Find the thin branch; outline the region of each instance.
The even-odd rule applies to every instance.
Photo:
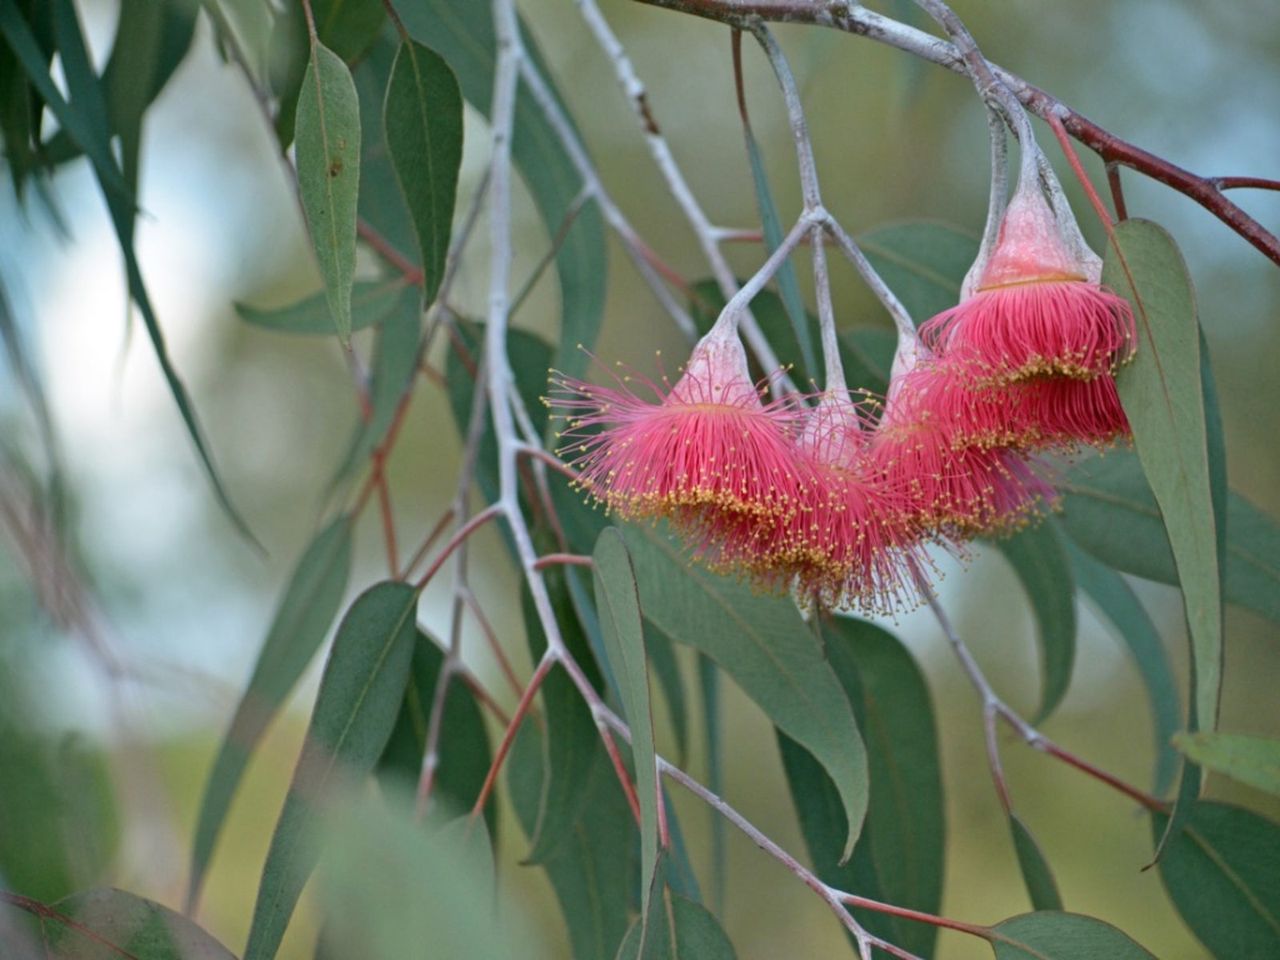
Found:
[[[597,6],[595,0],[576,0],[584,21],[613,67],[618,81],[644,132],[646,145],[668,188],[694,233],[704,257],[725,301],[731,299],[738,289],[736,276],[719,246],[719,231],[712,224],[695,197],[657,123],[645,89],[624,49]],[[778,370],[782,366],[749,310],[743,318],[742,334],[761,366],[768,371]],[[785,377],[776,381],[784,388],[794,390],[794,385]]]
[[[1280,239],[1223,194],[1225,189],[1248,186],[1271,190],[1270,182],[1246,177],[1204,177],[1180,167],[1113,134],[1048,93],[993,63],[993,75],[1008,87],[1025,108],[1042,119],[1057,115],[1070,135],[1096,153],[1103,161],[1128,167],[1195,200],[1270,259],[1280,265]],[[866,37],[957,72],[965,72],[964,60],[953,44],[846,0],[635,0],[645,4],[695,15],[747,30],[758,20],[823,26]]]
[[[1125,795],[1147,809],[1161,811],[1167,808],[1166,803],[1125,782],[1077,756],[1046,737],[1011,708],[998,696],[965,643],[954,628],[933,591],[920,575],[917,581],[944,634],[960,662],[963,669],[983,701],[984,717],[988,714],[1002,718],[1026,744],[1035,749],[1063,761]],[[992,773],[1007,809],[1008,796],[998,764],[993,766]]]

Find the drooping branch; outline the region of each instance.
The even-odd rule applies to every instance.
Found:
[[[1275,263],[1280,264],[1280,240],[1224,194],[1226,190],[1239,188],[1280,189],[1280,181],[1249,177],[1209,177],[1198,175],[1117,136],[1047,92],[999,66],[991,64],[995,77],[1007,86],[1028,111],[1041,118],[1057,117],[1071,136],[1095,152],[1106,164],[1125,166],[1192,198]],[[880,42],[961,74],[967,65],[952,43],[846,0],[641,0],[637,2],[690,14],[746,30],[759,21],[800,23],[833,28]]]

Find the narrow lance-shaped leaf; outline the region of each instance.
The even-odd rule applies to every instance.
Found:
[[[1136,449],[1163,517],[1183,593],[1195,668],[1195,717],[1203,729],[1216,727],[1222,671],[1222,622],[1216,524],[1211,486],[1200,359],[1200,344],[1194,295],[1183,259],[1171,237],[1159,225],[1134,219],[1119,224],[1104,267],[1104,282],[1132,301],[1138,328],[1137,352],[1133,362],[1117,375],[1117,387],[1133,431]]]
[[[1174,746],[1192,761],[1207,769],[1275,795],[1280,795],[1280,740],[1237,734],[1212,733],[1180,734],[1173,737]]]
[[[1160,876],[1174,905],[1195,934],[1218,960],[1280,957],[1280,825],[1253,812],[1227,804],[1199,801],[1192,804],[1183,830],[1169,838],[1159,865]],[[1167,816],[1156,814],[1151,825],[1156,839],[1167,832]]]
[[[1068,543],[1067,550],[1076,582],[1102,615],[1113,624],[1115,631],[1131,653],[1144,683],[1151,710],[1156,763],[1155,792],[1160,796],[1166,792],[1177,770],[1177,758],[1169,740],[1182,725],[1178,690],[1167,651],[1154,624],[1131,587],[1120,574],[1091,557],[1074,544]]]
[[[660,891],[661,899],[648,916],[637,917],[617,951],[616,960],[733,960],[737,953],[714,915],[698,904],[665,889]]]
[[[642,917],[647,917],[650,908],[649,895],[656,869],[659,843],[658,830],[658,783],[649,686],[638,592],[630,556],[619,532],[613,527],[602,532],[593,555],[593,578],[604,646],[619,682],[620,694],[631,735],[631,745],[641,817],[641,869]]]
[[[333,334],[333,320],[324,291],[282,307],[263,309],[240,303],[235,304],[236,311],[241,320],[253,326],[282,333],[321,335]],[[390,280],[358,281],[352,286],[352,332],[380,324],[394,313],[409,286],[399,278]]]
[[[578,209],[555,254],[561,301],[561,330],[553,365],[573,376],[584,371],[588,358],[581,348],[591,349],[597,338],[603,313],[607,270],[607,246],[603,219],[596,203],[590,200]],[[412,38],[439,52],[452,66],[466,100],[486,115],[491,108],[496,46],[490,3],[471,0],[394,0],[394,7]],[[550,238],[556,238],[579,203],[582,184],[571,158],[548,120],[522,83],[517,94],[512,153]],[[522,28],[522,44],[533,68],[545,78],[551,77],[532,37]]]
[[[582,786],[600,767],[611,773],[612,768],[603,748],[589,709],[565,671],[555,668],[545,678],[540,693],[545,709],[547,735],[541,741],[545,750],[545,764],[535,823],[529,831],[532,847],[525,857],[526,864],[541,864],[555,851],[572,843],[576,827],[586,811],[587,795]],[[582,664],[593,663],[566,587],[564,570],[548,570],[545,580],[555,618],[563,640]],[[521,587],[522,606],[531,657],[535,663],[546,650],[546,637],[528,583]]]
[[[837,787],[848,826],[841,859],[848,858],[858,837],[868,804],[867,756],[850,704],[818,641],[803,622],[790,599],[759,596],[742,584],[690,566],[675,545],[654,528],[628,528],[622,532],[632,555],[643,614],[669,636],[710,656],[766,713],[775,725],[807,749],[822,765]]]
[[[821,372],[818,365],[807,315],[801,295],[793,263],[788,257],[781,265],[776,274],[778,289],[799,350],[805,374],[810,378],[817,378]],[[767,253],[772,254],[783,242],[783,233],[770,187],[762,153],[747,118],[745,103],[740,99],[746,146]]]
[[[275,955],[301,891],[317,859],[316,836],[316,807],[345,775],[359,781],[373,769],[390,736],[408,679],[416,632],[417,591],[405,583],[385,581],[368,588],[350,607],[338,630],[321,681],[304,746],[269,847],[252,919],[244,960],[269,960]]]
[[[1152,954],[1116,927],[1095,918],[1077,914],[1046,911],[1021,915],[1006,920],[989,929],[988,935],[995,953],[996,960],[1157,960]]]
[[[300,559],[283,594],[246,688],[210,771],[197,820],[187,898],[188,910],[194,907],[222,825],[249,760],[266,729],[295,686],[325,636],[341,602],[349,575],[351,551],[351,519],[344,515],[335,520],[314,539]]]
[[[454,74],[445,61],[432,50],[412,40],[405,40],[397,53],[386,92],[384,126],[388,149],[417,234],[423,271],[424,305],[433,302],[442,278],[450,240],[459,168],[462,160],[463,132],[462,98]]]
[[[628,913],[634,909],[633,895],[637,870],[638,839],[632,813],[609,763],[595,764],[586,778],[577,785],[584,798],[582,815],[574,830],[573,842],[558,844],[541,863],[554,890],[567,926],[574,960],[596,960],[613,957],[628,927]],[[532,836],[536,827],[545,775],[543,734],[532,720],[526,720],[518,733],[507,763],[507,781],[513,807],[526,835]]]
[[[441,801],[446,816],[469,811],[478,796],[490,765],[491,749],[480,706],[468,686],[455,674],[446,689],[439,744],[439,763],[434,780],[433,808],[441,807],[435,801]],[[444,655],[440,646],[420,630],[414,645],[410,679],[392,732],[377,765],[376,775],[386,790],[414,788],[421,773],[429,725]],[[494,835],[497,819],[496,804],[491,800],[484,809],[490,837]]]
[[[832,667],[850,700],[867,746],[871,798],[863,833],[848,864],[836,862],[846,823],[835,785],[812,756],[784,735],[778,738],[788,784],[816,874],[829,884],[901,906],[936,914],[941,907],[946,839],[943,793],[937,733],[929,690],[912,656],[895,636],[870,623],[855,618],[833,617],[822,620],[821,632]],[[873,911],[855,910],[855,915],[867,930],[923,957],[933,954],[937,929]]]
[[[1053,524],[1043,524],[996,543],[1012,566],[1028,597],[1035,617],[1040,645],[1043,682],[1040,706],[1033,721],[1038,724],[1048,717],[1060,703],[1068,689],[1075,658],[1077,626],[1073,584],[1069,565],[1062,541]]]
[[[1157,582],[1178,585],[1179,578],[1158,507],[1135,456],[1124,450],[1084,462],[1071,469],[1061,487],[1064,497],[1063,527],[1074,541],[1109,566]],[[1227,534],[1224,585],[1224,599],[1280,624],[1280,524],[1233,490],[1227,497]]]
[[[1033,907],[1036,911],[1061,911],[1063,904],[1057,885],[1045,856],[1031,832],[1016,814],[1010,814],[1009,819],[1018,864]]]
[[[344,61],[321,43],[315,40],[300,92],[296,124],[296,152],[299,191],[336,330],[344,344],[351,338],[351,298],[354,279],[361,134],[358,100],[353,80]]]

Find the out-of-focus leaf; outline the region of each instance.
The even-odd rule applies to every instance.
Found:
[[[4,887],[46,903],[101,880],[115,853],[119,832],[109,772],[103,760],[73,736],[55,745],[32,729],[28,719],[33,713],[17,685],[7,677],[0,678],[0,792],[0,873]],[[9,664],[0,664],[0,670],[12,669]]]
[[[1036,725],[1047,718],[1060,703],[1068,690],[1075,658],[1077,624],[1072,575],[1062,540],[1052,524],[1040,524],[1023,531],[1013,537],[994,541],[1013,568],[1029,600],[1036,621],[1041,653],[1042,681],[1041,704],[1033,721]]]
[[[224,488],[187,392],[170,359],[158,319],[151,304],[133,248],[134,199],[102,133],[106,115],[100,94],[88,117],[64,99],[47,70],[48,64],[37,40],[14,0],[0,0],[0,33],[9,44],[28,77],[62,127],[89,158],[106,202],[125,262],[127,284],[131,298],[138,308],[167,384],[221,506],[241,533],[253,541],[251,532]],[[70,64],[87,64],[89,60],[73,9],[58,20],[62,34],[59,38],[59,49],[65,71]],[[68,84],[73,73],[67,72]]]
[[[358,781],[371,771],[385,748],[406,689],[417,632],[415,622],[418,592],[405,583],[385,581],[370,587],[352,604],[339,627],[321,681],[306,740],[267,853],[244,960],[269,960],[275,955],[299,895],[319,855],[316,840],[316,807],[346,775]]]
[[[628,927],[628,911],[634,908],[634,879],[638,871],[638,839],[633,816],[609,763],[593,765],[587,778],[576,785],[583,795],[583,812],[568,842],[559,845],[540,863],[552,885],[566,923],[575,960],[596,960],[614,957]],[[536,829],[545,775],[543,735],[531,720],[522,724],[507,762],[507,783],[514,808],[525,834],[532,837]]]
[[[588,359],[582,349],[594,346],[602,318],[607,275],[606,240],[603,220],[595,202],[586,203],[576,214],[555,256],[562,304],[561,329],[553,366],[573,376],[582,374]],[[466,100],[486,115],[491,108],[496,45],[490,4],[461,0],[395,0],[395,8],[413,39],[441,53],[453,69]],[[521,83],[517,96],[512,154],[550,236],[555,238],[578,201],[582,185],[568,154],[535,101]],[[522,43],[533,65],[551,85],[550,75],[531,36],[522,29]]]
[[[112,50],[102,73],[101,82],[109,130],[120,139],[125,179],[136,190],[142,125],[146,112],[164,88],[190,49],[199,8],[198,0],[171,0],[162,4],[150,0],[122,0]],[[63,163],[81,155],[81,147],[64,131],[59,131],[43,146],[44,159],[51,163]]]
[[[409,39],[400,44],[386,93],[384,127],[391,159],[415,226],[424,277],[424,304],[432,303],[443,276],[450,239],[463,142],[463,105],[457,82],[447,63],[436,52]]]
[[[354,277],[361,136],[359,105],[352,76],[342,59],[318,41],[313,47],[299,96],[295,135],[299,193],[309,228],[336,331],[343,342],[349,341],[352,328],[351,299]]]
[[[1039,911],[1061,911],[1063,907],[1062,900],[1047,860],[1031,832],[1016,814],[1011,814],[1009,820],[1018,864],[1034,910]]]
[[[1065,496],[1062,524],[1073,539],[1105,564],[1146,579],[1177,585],[1178,577],[1156,502],[1133,453],[1117,452],[1079,464],[1070,470],[1061,488]],[[1230,492],[1227,503],[1227,533],[1224,599],[1280,623],[1280,524],[1237,493]]]
[[[497,902],[490,842],[483,823],[472,824],[465,817],[442,825],[415,823],[407,804],[388,804],[365,797],[326,818],[326,844],[330,851],[319,871],[321,902],[326,924],[327,947],[331,956],[367,960],[407,960],[418,957],[541,958],[527,915],[516,901]]]
[[[318,292],[286,306],[277,308],[262,309],[239,303],[235,304],[236,313],[243,321],[260,328],[286,333],[330,335],[333,331],[333,319],[324,292]],[[351,303],[353,332],[380,324],[395,312],[405,298],[408,285],[401,279],[375,281],[358,281],[353,286]]]
[[[1280,795],[1280,740],[1238,734],[1206,733],[1189,734],[1179,733],[1173,737],[1174,746],[1192,761],[1207,769],[1275,795]]]
[[[824,767],[837,787],[848,825],[841,860],[848,858],[858,837],[868,804],[867,762],[865,749],[850,704],[818,641],[807,628],[789,599],[760,596],[743,584],[689,566],[677,547],[654,527],[628,527],[623,532],[633,560],[644,615],[669,636],[712,657],[766,713],[778,728],[804,746]]]
[[[194,836],[191,875],[186,896],[189,909],[194,907],[222,825],[249,761],[266,728],[284,703],[324,639],[343,598],[351,563],[351,519],[343,515],[320,532],[303,553],[282,595],[247,686],[214,761],[203,795]]]
[[[118,960],[123,957],[132,960],[234,960],[233,955],[214,938],[189,918],[137,895],[113,888],[101,888],[68,897],[51,905],[53,913],[43,917],[42,929],[50,960]]]
[[[1118,224],[1104,264],[1103,281],[1132,302],[1139,331],[1135,359],[1116,376],[1117,387],[1134,435],[1135,448],[1160,509],[1179,574],[1191,639],[1195,667],[1194,716],[1199,728],[1210,730],[1216,727],[1222,670],[1222,617],[1216,526],[1208,459],[1198,326],[1193,290],[1180,252],[1169,234],[1153,222],[1130,220]]]
[[[446,815],[468,812],[477,799],[491,762],[491,747],[479,705],[467,685],[456,674],[448,686],[440,725],[439,764],[435,776],[433,797],[444,801]],[[418,781],[425,751],[428,728],[444,654],[436,643],[420,631],[414,645],[410,678],[394,727],[378,763],[376,773],[385,788],[412,790]],[[492,801],[485,806],[486,822],[491,838],[497,828],[496,808]]]
[[[1262,960],[1280,955],[1280,870],[1280,826],[1250,811],[1227,804],[1201,801],[1194,802],[1182,831],[1170,837],[1159,862],[1160,875],[1177,910],[1212,955],[1220,960]],[[1152,826],[1156,839],[1166,833],[1166,815],[1155,814]]]
[[[1179,695],[1167,651],[1152,621],[1133,590],[1120,574],[1096,560],[1073,543],[1067,543],[1066,547],[1076,582],[1084,593],[1113,627],[1134,658],[1146,689],[1151,709],[1156,760],[1155,791],[1159,796],[1166,792],[1177,769],[1177,758],[1169,740],[1181,725]]]
[[[698,904],[663,888],[660,901],[655,903],[646,923],[643,915],[633,922],[616,954],[616,960],[680,960],[685,957],[700,960],[735,960],[737,953],[714,915]]]
[[[378,327],[369,388],[369,409],[367,418],[362,418],[348,451],[332,482],[332,486],[337,486],[368,460],[386,439],[402,404],[406,401],[418,371],[421,330],[419,302],[408,287],[403,287],[398,301]]]
[[[1095,918],[1077,914],[1057,912],[1036,912],[1007,919],[989,930],[996,960],[1155,960],[1154,956],[1116,927]]]
[[[893,635],[866,621],[834,617],[823,621],[822,631],[831,665],[850,700],[867,745],[871,797],[863,834],[849,863],[838,864],[837,852],[847,827],[834,784],[809,753],[780,733],[779,744],[792,797],[816,873],[827,883],[876,899],[927,912],[937,912],[941,904],[945,849],[945,828],[943,794],[935,720],[929,690],[910,653]],[[868,930],[919,955],[932,955],[937,929],[878,913],[857,910],[854,915]]]
[[[934,315],[955,305],[959,298],[961,283],[978,252],[979,238],[942,222],[908,221],[878,227],[863,234],[856,239],[873,266],[899,298],[917,324],[921,324]]]
[[[658,827],[658,778],[649,685],[638,591],[630,557],[620,533],[613,527],[602,532],[593,554],[593,581],[605,649],[618,680],[625,717],[631,732],[631,748],[635,771],[635,784],[640,805],[642,918],[648,917],[650,909],[649,893],[656,873],[659,846]]]

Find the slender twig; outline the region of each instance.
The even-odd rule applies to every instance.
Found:
[[[575,0],[586,24],[613,67],[619,83],[644,131],[646,145],[672,196],[676,201],[690,226],[719,289],[726,301],[732,298],[738,289],[736,276],[719,246],[719,230],[714,227],[695,197],[657,123],[645,89],[624,49],[597,6],[595,0]],[[761,366],[768,371],[778,370],[782,365],[751,314],[748,310],[742,319],[742,334]],[[776,383],[784,389],[795,390],[788,377],[776,378]]]
[[[534,564],[535,569],[541,570],[551,566],[566,565],[589,567],[593,566],[593,559],[589,556],[565,553],[552,553],[541,556]]]
[[[485,523],[505,512],[502,506],[494,504],[474,516],[462,526],[458,530],[442,549],[436,558],[416,584],[418,590],[423,589],[430,581],[448,558],[474,531]]]
[[[1225,196],[1223,191],[1237,185],[1271,189],[1269,181],[1257,182],[1258,178],[1199,176],[1121,138],[1080,114],[1052,95],[993,63],[992,72],[1028,110],[1039,117],[1057,116],[1071,136],[1095,152],[1105,162],[1126,166],[1195,200],[1270,259],[1280,265],[1280,238],[1264,228],[1258,221]],[[880,42],[956,72],[967,71],[962,56],[952,43],[870,10],[862,4],[840,0],[819,3],[812,0],[636,0],[641,3],[687,13],[748,30],[757,20],[824,26]]]
[[[1167,804],[1075,755],[1046,737],[1004,702],[994,690],[970,650],[954,628],[932,589],[921,576],[917,576],[917,581],[938,623],[971,683],[982,698],[984,715],[993,718],[988,726],[994,726],[993,720],[997,715],[1006,722],[1023,741],[1032,748],[1063,761],[1125,795],[1148,810],[1165,810]],[[991,770],[1003,802],[1008,810],[1008,794],[997,754]]]

